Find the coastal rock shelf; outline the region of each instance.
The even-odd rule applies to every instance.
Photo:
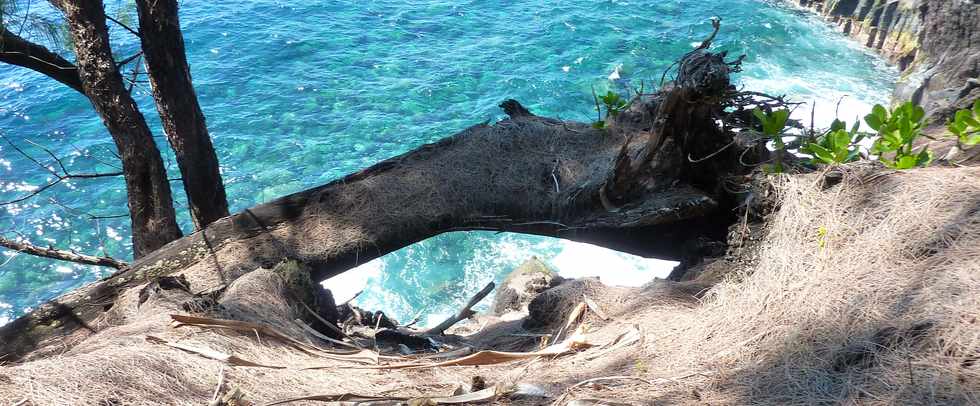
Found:
[[[816,11],[835,24],[845,33],[868,47],[876,50],[902,70],[902,76],[893,96],[895,101],[910,100],[923,106],[934,123],[942,123],[958,109],[964,108],[980,97],[980,30],[980,3],[973,0],[799,0],[800,5]]]

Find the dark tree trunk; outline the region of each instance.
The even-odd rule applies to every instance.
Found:
[[[0,26],[2,33],[0,37],[0,62],[24,67],[36,71],[60,82],[79,92],[84,94],[81,81],[77,67],[70,62],[40,45],[28,41]]]
[[[170,186],[161,156],[148,127],[134,100],[124,86],[112,55],[103,4],[96,0],[68,0],[60,3],[73,39],[81,81],[85,93],[102,119],[116,145],[122,162],[132,227],[134,257],[139,258],[182,236],[176,221]]]
[[[220,218],[228,216],[228,206],[216,155],[191,80],[190,72],[186,59],[183,39],[178,20],[178,6],[176,0],[137,0],[137,6],[142,46],[157,108],[170,144],[176,155],[195,228],[201,229]]]

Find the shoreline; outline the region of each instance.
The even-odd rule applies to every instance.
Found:
[[[980,4],[959,0],[932,3],[922,0],[793,0],[791,3],[816,14],[847,36],[878,54],[899,69],[900,75],[892,95],[892,102],[910,100],[922,106],[933,123],[943,123],[958,109],[966,108],[980,96],[980,31],[975,29],[980,19]]]

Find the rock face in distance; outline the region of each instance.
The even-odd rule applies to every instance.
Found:
[[[561,283],[564,280],[545,263],[536,257],[531,257],[510,273],[497,290],[491,309],[492,314],[499,316],[511,311],[523,311],[536,295]]]
[[[812,8],[837,25],[841,30],[866,46],[876,50],[899,67],[902,74],[893,96],[894,103],[910,100],[922,106],[933,124],[942,124],[959,109],[966,108],[980,96],[980,2],[973,0],[798,0],[801,6]]]

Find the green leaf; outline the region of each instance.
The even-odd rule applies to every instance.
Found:
[[[957,122],[967,122],[965,121],[973,116],[972,112],[968,110],[959,110],[955,113],[954,117],[954,121]]]
[[[913,112],[911,118],[914,123],[920,124],[925,116],[925,110],[920,106],[915,105],[912,109]],[[909,104],[912,105],[911,101]]]
[[[966,114],[963,120],[963,122],[971,127],[976,128],[980,128],[980,121],[979,123],[976,117],[975,117],[971,114]],[[961,110],[961,112],[968,112],[968,110]]]
[[[846,128],[846,123],[838,119],[835,119],[831,125],[830,130],[831,132],[844,129]]]
[[[753,115],[758,119],[760,123],[763,123],[767,121],[767,117],[763,111],[759,108],[757,107],[752,110]]]
[[[865,117],[865,121],[870,127],[876,131],[878,131],[882,128],[883,124],[883,120],[878,116],[874,114],[870,114]]]
[[[916,166],[923,167],[927,166],[931,162],[933,158],[933,153],[924,147],[916,157]]]
[[[849,145],[851,141],[850,135],[846,132],[842,130],[839,130],[832,133],[828,136],[829,145],[833,151],[846,150]]]
[[[788,119],[790,113],[788,109],[784,109],[773,112],[773,128],[777,133],[782,131]]]
[[[916,167],[917,160],[915,156],[910,155],[906,155],[899,158],[895,164],[895,169],[908,169]]]
[[[876,104],[872,110],[872,114],[878,118],[880,122],[884,122],[888,120],[888,115],[887,111],[884,106],[880,105],[881,104]]]
[[[950,132],[958,137],[962,137],[963,133],[965,129],[961,123],[955,121],[951,121],[947,124],[947,128]]]
[[[810,150],[815,157],[821,161],[828,164],[835,162],[832,155],[828,150],[821,146],[816,144],[809,144]]]
[[[901,141],[906,142],[910,141],[914,134],[912,128],[911,122],[908,120],[900,120],[899,123],[899,132],[901,136]]]
[[[876,141],[873,147],[878,149],[878,152],[888,152],[897,150],[901,144],[900,140],[898,136],[895,132],[882,133]]]
[[[979,144],[980,144],[980,133],[967,137],[964,138],[966,139],[962,141],[965,145],[969,146],[973,146]]]
[[[877,140],[875,140],[870,149],[870,153],[877,155],[879,155],[885,152],[884,146],[882,141],[880,138]]]
[[[980,117],[980,99],[978,99],[974,102],[973,109],[974,115],[976,115],[978,117]]]

